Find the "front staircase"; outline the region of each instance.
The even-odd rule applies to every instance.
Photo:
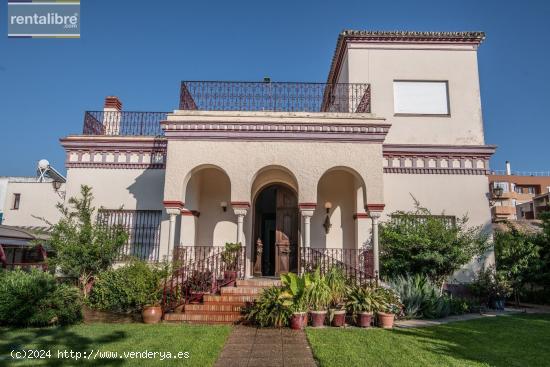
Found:
[[[250,279],[237,280],[235,286],[222,286],[219,290],[219,294],[203,294],[202,301],[183,305],[170,312],[164,314],[164,322],[177,322],[207,324],[231,324],[239,322],[243,319],[242,311],[247,303],[253,302],[265,288],[280,285],[280,281],[276,279],[264,278],[254,278]]]

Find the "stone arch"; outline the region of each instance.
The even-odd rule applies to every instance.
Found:
[[[215,165],[207,164],[196,167],[189,172],[184,180],[184,211],[186,224],[182,224],[183,228],[194,228],[194,234],[188,234],[188,237],[194,237],[194,241],[185,241],[191,242],[198,246],[220,246],[227,242],[234,241],[236,230],[236,221],[235,214],[230,210],[231,194],[231,180],[226,171]],[[222,201],[226,203],[225,211],[221,205]]]
[[[257,194],[264,188],[272,184],[282,184],[287,186],[293,190],[297,195],[299,192],[299,183],[294,173],[284,166],[276,165],[271,165],[263,167],[252,176],[250,188],[250,202],[253,202]]]
[[[326,170],[321,176],[317,183],[317,206],[311,220],[311,239],[312,247],[341,248],[356,248],[357,244],[357,230],[354,215],[360,212],[364,212],[364,206],[366,202],[366,188],[364,179],[357,171],[352,168],[345,166],[337,166]],[[331,225],[330,230],[326,233],[323,225],[328,215]],[[332,206],[327,214],[325,207],[326,202],[330,202]]]

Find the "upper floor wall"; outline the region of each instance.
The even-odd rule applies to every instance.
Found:
[[[346,31],[340,35],[328,82],[370,83],[371,89],[371,112],[376,116],[385,118],[393,124],[386,138],[385,144],[484,145],[484,139],[477,58],[477,49],[484,37],[484,33],[464,32],[455,33],[409,32],[376,32]]]

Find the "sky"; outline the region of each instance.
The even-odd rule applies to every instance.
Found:
[[[81,132],[84,110],[101,110],[105,95],[117,95],[122,99],[125,110],[170,111],[177,108],[180,80],[244,80],[257,81],[268,75],[274,81],[310,81],[325,82],[339,32],[345,29],[435,31],[485,31],[488,37],[479,50],[480,83],[486,143],[499,145],[491,163],[492,169],[504,169],[504,160],[510,160],[515,171],[550,171],[547,147],[550,130],[548,114],[550,99],[550,1],[541,0],[511,1],[496,0],[426,1],[418,0],[364,1],[286,1],[193,1],[81,0],[81,39],[7,39],[7,1],[0,4],[0,176],[35,175],[37,160],[44,158],[63,173],[65,154],[58,141],[60,137]]]

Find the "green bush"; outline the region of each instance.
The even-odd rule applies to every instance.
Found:
[[[78,322],[82,319],[82,304],[78,288],[63,284],[58,284],[52,274],[36,270],[28,272],[18,270],[0,273],[0,324],[19,326],[42,326],[58,324],[63,325],[72,324]]]
[[[391,287],[398,293],[404,306],[403,311],[406,318],[440,318],[448,316],[451,312],[451,297],[441,294],[440,290],[426,277],[421,275],[396,276],[390,283]]]
[[[100,310],[125,313],[139,312],[145,305],[156,304],[160,302],[162,294],[161,284],[163,279],[168,275],[168,270],[167,266],[158,266],[150,265],[142,261],[135,260],[125,266],[100,273],[95,282],[88,300],[91,307]]]
[[[285,300],[282,294],[284,290],[280,287],[274,286],[264,290],[259,297],[245,312],[245,318],[249,321],[261,327],[280,327],[287,326],[290,317],[292,313],[290,308],[285,305]]]

